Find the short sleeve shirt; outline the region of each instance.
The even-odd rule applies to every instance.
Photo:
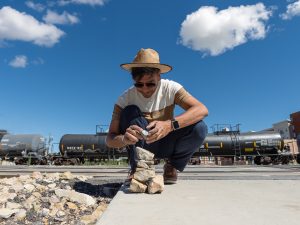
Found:
[[[146,98],[133,86],[125,91],[118,99],[116,103],[113,115],[113,119],[120,116],[120,111],[124,108],[129,105],[135,105],[139,107],[142,112],[144,117],[150,122],[154,120],[165,120],[172,119],[174,111],[175,104],[179,104],[183,99],[189,95],[180,84],[174,81],[169,80],[165,79],[161,79],[158,84],[156,90],[150,98]]]

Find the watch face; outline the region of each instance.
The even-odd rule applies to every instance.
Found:
[[[179,125],[178,121],[174,120],[172,122],[174,130],[179,129]]]

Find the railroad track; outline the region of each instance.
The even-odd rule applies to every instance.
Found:
[[[112,176],[117,177],[126,177],[128,172],[128,168],[126,167],[109,167],[82,166],[0,166],[0,176],[4,177],[6,176],[10,176],[28,175],[35,171],[37,171],[43,173],[62,173],[68,171],[75,175],[96,176],[101,176],[108,177]]]
[[[183,173],[179,173],[179,179],[190,180],[198,179],[199,180],[300,180],[300,166],[249,166],[209,166],[201,165],[199,166],[188,166]],[[0,177],[10,177],[24,175],[28,175],[35,171],[38,171],[42,173],[62,173],[68,171],[75,175],[93,176],[93,179],[124,179],[128,176],[129,167],[114,167],[92,166],[23,166],[18,165],[14,166],[0,166]],[[162,165],[157,165],[155,171],[159,174],[163,173]]]

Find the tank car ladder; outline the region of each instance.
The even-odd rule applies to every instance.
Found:
[[[237,157],[241,156],[241,150],[240,141],[238,135],[239,137],[238,133],[239,134],[238,132],[232,132],[231,134],[231,138],[233,146],[232,146],[235,153],[236,158]]]

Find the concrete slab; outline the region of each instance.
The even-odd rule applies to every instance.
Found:
[[[124,188],[117,194],[107,209],[97,223],[97,225],[172,225],[192,225],[196,224],[211,225],[278,225],[286,224],[291,225],[300,225],[300,180],[179,180],[177,184],[165,186],[165,191],[161,194],[150,195],[148,194],[128,194]]]

